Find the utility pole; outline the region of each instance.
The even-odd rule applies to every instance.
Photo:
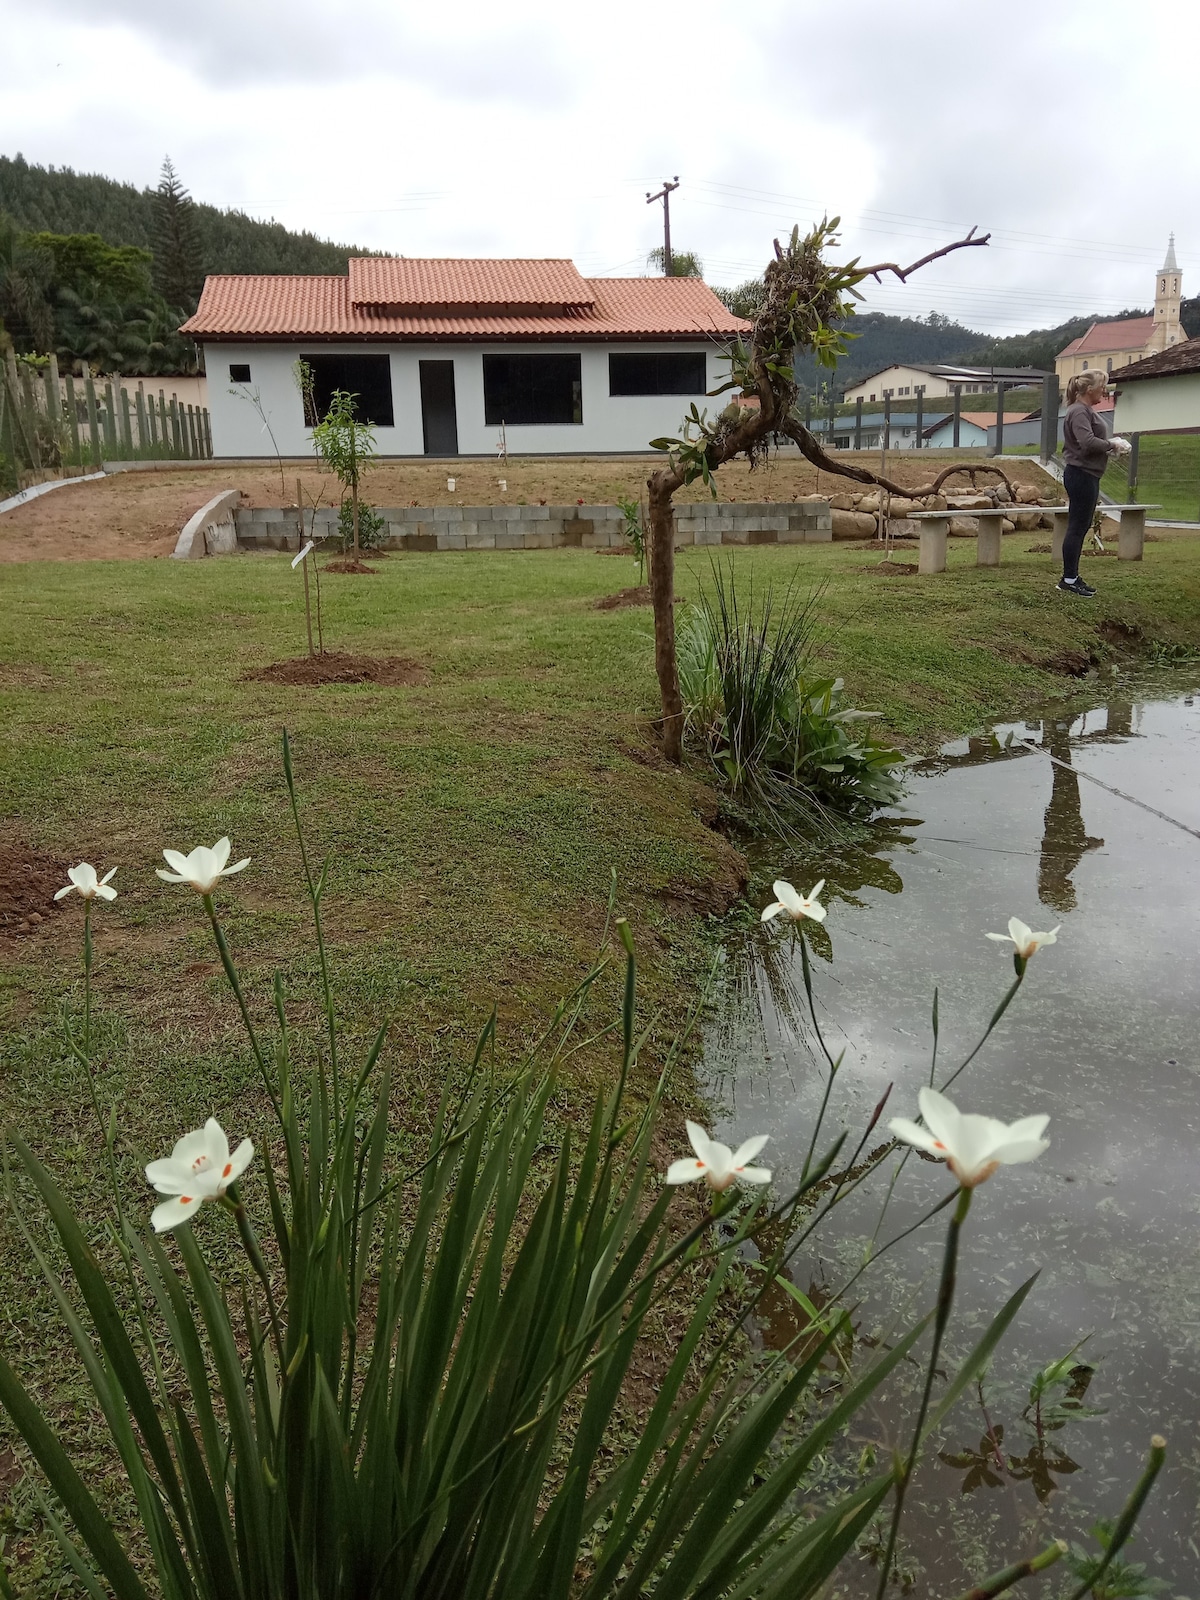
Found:
[[[673,276],[673,261],[671,248],[669,208],[669,194],[679,187],[679,179],[677,174],[673,180],[664,180],[662,189],[656,194],[646,194],[647,204],[654,203],[661,199],[663,203],[664,236],[663,257],[664,276]]]

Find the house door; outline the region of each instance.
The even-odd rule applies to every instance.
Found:
[[[453,360],[422,360],[419,364],[424,446],[425,454],[437,456],[452,456],[458,454],[454,367]]]

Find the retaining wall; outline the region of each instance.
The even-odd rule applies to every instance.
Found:
[[[624,520],[616,505],[539,506],[506,504],[480,507],[374,508],[388,525],[383,548],[415,551],[562,548],[602,549],[624,545]],[[832,520],[828,500],[815,499],[781,503],[705,502],[676,506],[676,545],[718,545],[829,542],[832,538]],[[298,549],[299,526],[295,507],[239,509],[236,514],[237,542],[246,549]],[[338,518],[336,510],[326,508],[316,512],[315,529],[318,538],[335,534]]]

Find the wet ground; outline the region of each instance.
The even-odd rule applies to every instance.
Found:
[[[1140,698],[1125,684],[1098,710],[997,728],[993,737],[958,744],[913,773],[906,802],[878,827],[876,849],[778,862],[780,873],[805,890],[824,875],[829,918],[812,942],[817,1015],[834,1055],[845,1049],[822,1138],[848,1127],[852,1145],[890,1083],[889,1115],[916,1116],[916,1089],[930,1078],[931,998],[939,988],[939,1085],[972,1047],[1012,977],[1011,952],[983,937],[1017,915],[1037,930],[1062,925],[1057,944],[1036,955],[1020,995],[950,1094],[961,1107],[1007,1119],[1048,1112],[1051,1149],[1035,1164],[1002,1170],[977,1192],[967,1226],[950,1356],[964,1352],[1011,1291],[1036,1269],[1041,1277],[979,1394],[963,1399],[917,1475],[903,1559],[922,1593],[949,1595],[1057,1535],[1080,1540],[1097,1517],[1116,1515],[1155,1431],[1168,1436],[1170,1456],[1130,1553],[1176,1595],[1200,1595],[1200,706],[1176,684]],[[789,933],[730,942],[718,1017],[706,1038],[709,1082],[724,1139],[771,1132],[763,1157],[785,1178],[799,1174],[826,1082]],[[880,1209],[898,1158],[889,1155],[793,1263],[792,1280],[818,1303],[859,1267],[868,1248],[900,1233],[950,1187],[942,1166],[907,1160],[881,1226]],[[869,1268],[852,1293],[859,1346],[933,1301],[943,1235],[941,1218]],[[903,1395],[855,1430],[846,1459],[872,1443],[904,1442],[913,1400]],[[1053,1412],[1028,1406],[1033,1374],[1075,1348]],[[762,1337],[777,1345],[795,1332],[795,1316],[781,1293]],[[1176,820],[1176,825],[1087,780],[1091,776]],[[873,1577],[864,1567],[845,1592],[866,1592]]]

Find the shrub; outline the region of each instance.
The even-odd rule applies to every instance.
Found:
[[[387,522],[370,506],[360,501],[358,509],[359,521],[359,549],[374,550],[380,548],[387,533]],[[338,537],[340,550],[344,553],[352,551],[354,546],[353,517],[353,504],[348,498],[341,502],[338,520]]]
[[[842,680],[817,675],[813,663],[819,636],[819,590],[804,595],[791,583],[778,603],[769,584],[759,604],[751,584],[744,602],[739,596],[732,565],[725,572],[714,566],[714,594],[703,593],[681,622],[678,640],[679,678],[691,736],[700,742],[735,798],[786,837],[796,828],[836,830],[838,816],[865,815],[898,799],[902,789],[895,770],[905,758],[867,733],[862,725],[874,715],[844,705]]]

